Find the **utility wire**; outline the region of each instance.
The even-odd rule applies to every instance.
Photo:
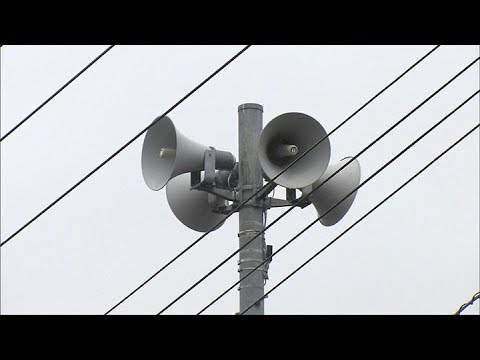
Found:
[[[467,307],[471,305],[477,300],[480,298],[480,292],[477,292],[471,299],[471,300],[464,304],[460,306],[460,308],[453,314],[456,315],[460,315]]]
[[[299,161],[323,141],[348,122],[352,118],[379,96],[425,59],[441,46],[437,45],[413,64],[401,74],[360,107],[329,133],[308,149],[280,172],[263,186],[248,198],[238,205],[218,223],[213,226],[205,233],[179,253],[145,281],[104,314],[108,314],[126,300],[169,266],[209,234],[232,215],[243,207],[247,203],[280,176],[298,161]]]
[[[317,219],[320,220],[328,214],[346,199],[357,191],[392,163],[436,128],[448,118],[472,99],[480,92],[480,90],[478,90],[469,97],[448,114],[431,127],[424,133],[406,147],[371,175],[354,189],[349,194],[345,196]],[[299,234],[291,239],[277,250],[274,252],[249,272],[240,280],[239,280],[231,286],[201,310],[197,315],[202,313],[225,295],[238,284],[257,270],[266,263],[268,263],[274,256],[280,252],[297,238],[298,238]]]
[[[240,315],[244,314],[247,311],[257,303],[265,298],[282,284],[305,266],[311,261],[325,250],[345,234],[392,197],[398,192],[402,189],[414,179],[426,170],[430,166],[462,141],[469,135],[474,131],[479,128],[480,125],[476,125],[464,135],[435,158],[419,171],[405,182],[393,192],[384,199],[355,222],[338,236],[333,240],[303,263],[287,276],[255,302],[242,312]],[[299,236],[318,221],[318,218],[299,233],[295,236],[297,237]]]
[[[63,90],[75,80],[89,68],[94,64],[108,52],[116,45],[111,45],[101,53],[86,66],[66,83],[47,99],[28,115],[10,130],[4,135],[0,139],[0,143],[4,140],[38,111],[49,102]]]
[[[0,245],[1,246],[7,243],[52,207],[96,172],[136,140],[157,122],[164,117],[188,98],[237,58],[252,45],[247,45],[235,55],[204,80],[186,95],[183,97],[160,116],[155,119],[155,120],[117,150],[99,165],[91,171],[75,184],[49,205],[41,211],[25,224],[11,235],[3,242]]]
[[[159,312],[161,314],[208,277],[244,248],[254,241],[255,239],[263,234],[271,227],[284,217],[305,199],[347,166],[390,132],[422,106],[431,99],[463,73],[477,62],[480,58],[477,58],[473,61],[423,101],[412,110],[393,125],[358,153],[342,166],[334,172],[321,183],[314,188],[311,192],[298,199],[294,204],[260,232],[238,249],[230,255],[189,288],[186,290]]]

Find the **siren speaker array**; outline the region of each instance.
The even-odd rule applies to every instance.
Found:
[[[206,232],[219,223],[216,229],[223,225],[226,215],[212,211],[215,206],[227,206],[228,202],[215,194],[213,203],[208,201],[210,195],[204,191],[192,189],[190,173],[205,170],[205,153],[213,148],[198,143],[184,136],[175,126],[169,116],[155,119],[144,140],[141,159],[143,178],[150,189],[157,191],[166,186],[167,201],[174,215],[186,226],[197,231]],[[305,196],[352,158],[346,158],[334,165],[329,165],[331,152],[329,139],[323,126],[311,116],[295,111],[277,116],[266,125],[260,136],[257,152],[260,164],[267,179],[274,179],[275,184],[292,189],[300,189]],[[356,159],[308,196],[308,200],[313,204],[323,225],[330,226],[336,223],[347,213],[355,198],[356,192],[343,201],[334,209],[324,216],[327,211],[356,187],[360,182],[360,165]],[[215,169],[232,171],[236,163],[235,157],[227,151],[215,150]],[[304,154],[321,139],[320,143],[285,171],[289,165]],[[212,167],[213,159],[208,168]]]

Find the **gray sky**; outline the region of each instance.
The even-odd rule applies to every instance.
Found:
[[[479,136],[478,130],[273,293],[265,301],[265,314],[451,314],[479,289]],[[144,184],[140,163],[143,136],[5,246],[1,248],[1,314],[100,314],[107,310],[202,234],[182,225],[169,209],[164,189],[155,193]],[[1,237],[2,241],[132,137],[243,47],[238,46],[117,46],[1,144]],[[264,125],[283,112],[298,111],[314,116],[328,132],[434,46],[254,46],[169,115],[182,133],[198,142],[237,154],[237,105],[254,101],[264,106]],[[328,228],[317,224],[274,258],[270,267],[267,291],[312,254],[335,237],[479,121],[478,96],[359,191],[350,212],[337,224]],[[479,55],[479,46],[443,46],[331,137],[331,163],[358,152]],[[102,51],[106,46],[8,46],[1,47],[1,134],[5,133]],[[116,310],[117,314],[155,314],[213,267],[238,248],[236,214]],[[363,180],[479,88],[479,68],[478,63],[376,145],[359,158]],[[194,314],[238,279],[237,256],[166,312],[170,314]],[[315,209],[311,206],[293,211],[266,233],[266,241],[277,249],[316,217]],[[205,313],[212,314],[232,314],[238,311],[238,290],[233,290]],[[285,209],[269,210],[268,223],[281,214]],[[479,314],[479,300],[463,314]],[[277,187],[276,196],[285,193]]]

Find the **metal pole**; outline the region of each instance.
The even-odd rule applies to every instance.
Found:
[[[248,198],[263,185],[262,171],[257,154],[257,148],[263,125],[263,107],[258,104],[248,103],[238,106],[239,115],[238,122],[239,150],[239,181],[238,186],[241,202]],[[258,299],[264,295],[264,282],[266,278],[266,271],[264,267],[260,268],[244,280],[241,279],[264,260],[266,251],[265,239],[262,234],[250,244],[239,252],[239,263],[240,282],[239,286],[240,302],[240,312],[242,312]],[[239,210],[239,245],[242,246],[263,230],[264,226],[263,214],[264,210],[264,201],[253,198]],[[263,300],[244,314],[248,315],[264,315],[264,304]]]

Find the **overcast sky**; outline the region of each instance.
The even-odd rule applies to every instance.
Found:
[[[265,314],[452,314],[479,289],[479,130],[469,137],[265,299]],[[141,171],[142,137],[7,244],[1,248],[1,314],[104,314],[108,309],[201,235],[178,222],[167,204],[165,189],[154,192],[145,185]],[[244,46],[117,46],[1,144],[1,237],[2,241],[151,122]],[[237,106],[253,101],[264,106],[264,126],[277,115],[290,111],[303,112],[317,119],[328,132],[435,45],[417,46],[253,46],[169,115],[181,132],[192,140],[237,154]],[[360,190],[349,212],[340,222],[330,228],[317,224],[275,257],[270,265],[268,290],[480,121],[478,96]],[[479,55],[479,46],[443,46],[330,137],[332,163],[356,154]],[[1,47],[1,132],[2,136],[103,50],[106,46],[6,46]],[[236,214],[113,312],[117,314],[154,314],[238,248],[238,218]],[[478,63],[359,158],[363,180],[478,89],[480,76]],[[236,256],[165,313],[172,314],[194,314],[238,279]],[[266,241],[277,249],[316,217],[316,210],[311,206],[293,211],[266,232]],[[210,314],[233,314],[238,311],[238,291],[234,289],[205,313]],[[463,314],[480,314],[479,300]],[[286,209],[269,210],[269,223]],[[277,188],[276,197],[285,193]]]

